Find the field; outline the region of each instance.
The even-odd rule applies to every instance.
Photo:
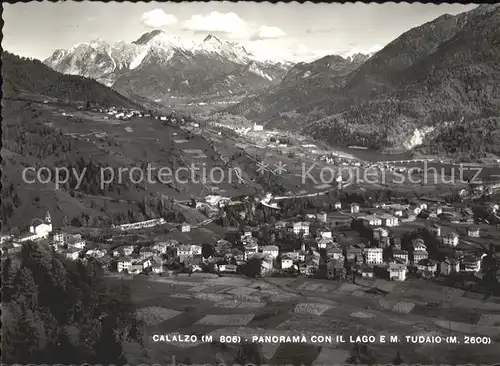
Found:
[[[407,344],[403,337],[409,335],[455,335],[462,341],[464,334],[488,336],[495,342],[500,341],[500,298],[478,299],[468,298],[466,292],[422,282],[393,283],[384,280],[362,281],[358,284],[332,281],[282,278],[250,279],[238,277],[219,277],[196,274],[190,277],[109,277],[110,282],[126,281],[132,286],[133,300],[141,312],[156,312],[147,328],[146,355],[138,350],[129,350],[130,363],[168,363],[175,356],[176,362],[214,363],[221,358],[227,363],[233,362],[236,350],[236,345],[200,342],[201,335],[211,334],[217,340],[219,336],[238,335],[249,342],[252,336],[281,336],[304,335],[307,342],[298,344],[262,343],[262,352],[270,364],[302,364],[307,365],[344,363],[353,347],[348,340],[349,335],[399,335],[399,343],[382,343],[378,340],[369,346],[377,358],[377,363],[391,363],[398,350],[405,363],[435,364],[476,363],[491,364],[497,361],[498,355],[495,345],[431,344]],[[153,334],[198,334],[198,343],[156,342],[152,340]],[[329,342],[317,343],[311,336],[343,334],[346,343]],[[437,301],[439,306],[427,305]],[[165,321],[157,322],[163,316]],[[377,288],[384,291],[372,291]]]

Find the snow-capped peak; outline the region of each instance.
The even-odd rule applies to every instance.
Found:
[[[203,44],[211,44],[218,45],[218,46],[222,45],[222,42],[217,37],[210,34],[203,40]]]

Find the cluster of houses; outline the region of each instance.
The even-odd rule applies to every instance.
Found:
[[[129,120],[134,117],[151,117],[151,114],[132,109],[121,108],[113,107],[107,108],[92,108],[92,111],[101,113],[106,114],[105,119],[109,119],[111,117],[116,118],[114,119],[125,120],[123,121]]]
[[[329,164],[334,164],[347,167],[354,167],[368,169],[375,169],[380,171],[382,170],[402,173],[408,170],[406,167],[395,166],[395,165],[389,163],[379,162],[369,162],[344,158],[331,153],[327,153],[329,154],[324,154],[319,157],[319,160],[323,161]],[[412,169],[416,172],[420,170],[417,169]]]
[[[213,253],[208,258],[202,257],[202,246],[197,244],[187,244],[172,240],[144,246],[127,245],[111,250],[96,248],[91,249],[81,236],[62,232],[53,232],[51,217],[48,211],[44,220],[34,220],[28,232],[12,238],[2,237],[2,242],[8,238],[18,250],[26,240],[49,240],[56,251],[73,260],[93,257],[100,261],[105,268],[114,269],[118,272],[134,274],[145,272],[164,273],[173,262],[182,263],[193,271],[202,271],[205,264],[212,264],[211,269],[220,272],[235,273],[252,258],[260,258],[262,276],[276,273],[315,276],[321,267],[328,278],[345,278],[348,272],[357,273],[363,277],[373,277],[377,271],[396,281],[405,281],[409,271],[415,272],[425,277],[441,274],[445,276],[460,272],[480,273],[483,256],[465,254],[457,249],[462,238],[456,232],[442,229],[435,219],[426,227],[439,239],[441,247],[453,249],[443,261],[429,257],[429,252],[423,239],[418,237],[413,239],[410,246],[402,248],[401,238],[393,234],[393,230],[406,221],[413,221],[425,211],[427,217],[440,216],[452,211],[437,204],[417,202],[405,205],[397,203],[374,205],[373,212],[360,211],[360,204],[352,203],[347,208],[347,217],[362,222],[365,229],[369,229],[373,239],[367,243],[340,245],[336,232],[329,223],[325,212],[310,213],[297,220],[274,222],[270,240],[264,246],[254,235],[261,227],[237,229],[235,235],[219,240],[213,248]],[[283,237],[282,233],[293,233],[301,244],[300,249],[285,251],[275,244],[276,235]],[[142,222],[115,226],[122,231],[156,226],[166,223],[162,218]],[[218,196],[209,196],[206,201],[209,206],[223,207],[230,203]],[[469,224],[466,229],[466,236],[476,238],[481,236],[480,228]],[[191,230],[190,224],[184,223],[179,226],[179,230],[185,233]],[[473,214],[466,208],[459,213],[463,216]],[[340,211],[343,205],[336,201],[334,207]],[[490,208],[493,212],[499,208],[492,204]]]

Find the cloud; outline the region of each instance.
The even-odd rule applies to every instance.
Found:
[[[340,54],[344,57],[349,57],[359,53],[367,55],[376,53],[377,52],[381,50],[384,46],[379,44],[369,47],[364,47],[360,45],[350,44],[349,43],[349,48],[345,51],[338,53]]]
[[[336,29],[333,27],[311,27],[306,30],[306,33],[312,34],[317,33],[331,33],[335,31]]]
[[[189,30],[198,33],[207,33],[230,34],[243,34],[248,31],[249,26],[246,21],[241,18],[234,12],[225,13],[221,13],[214,11],[206,15],[194,15],[189,19],[183,22],[182,27],[185,30]]]
[[[142,23],[146,26],[150,28],[159,28],[176,24],[178,20],[174,15],[165,13],[163,10],[158,8],[150,11],[143,14],[142,19]]]
[[[277,27],[262,26],[251,36],[251,40],[277,39],[285,37],[287,35],[284,31]]]

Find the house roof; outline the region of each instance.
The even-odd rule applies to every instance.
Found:
[[[389,270],[392,271],[401,271],[406,270],[406,266],[404,264],[398,263],[390,263],[389,266]]]
[[[428,256],[428,252],[426,251],[418,250],[420,251],[416,251],[412,254],[415,256],[422,255]]]
[[[262,249],[264,251],[279,251],[279,250],[278,246],[272,245],[266,245],[268,246],[263,246]]]

